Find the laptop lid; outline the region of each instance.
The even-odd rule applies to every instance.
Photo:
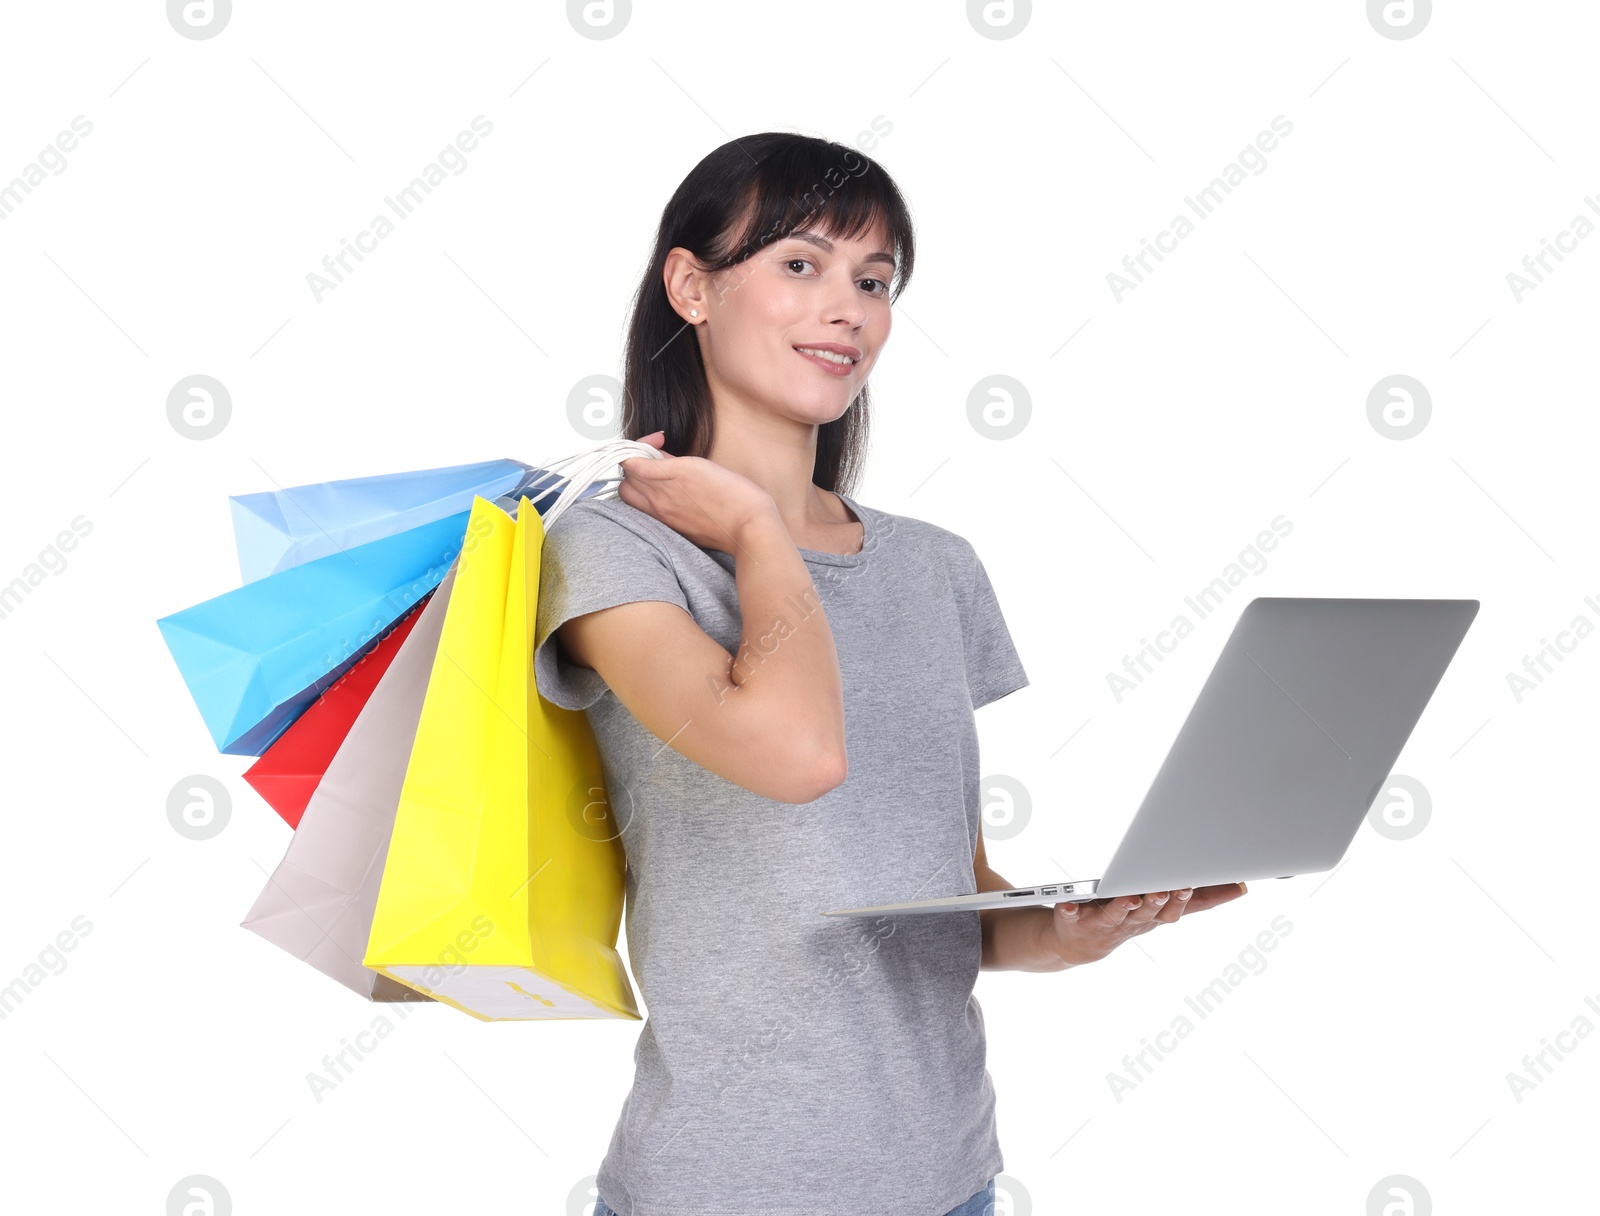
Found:
[[[1097,898],[1328,870],[1342,858],[1478,610],[1474,600],[1287,598],[1261,597],[1247,605],[1100,881]]]

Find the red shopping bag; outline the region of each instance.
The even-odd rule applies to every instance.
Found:
[[[356,719],[415,624],[432,592],[428,593],[410,613],[379,638],[344,676],[317,699],[264,753],[242,776],[292,828],[296,828],[313,794]]]

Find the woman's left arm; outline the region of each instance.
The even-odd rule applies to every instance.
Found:
[[[1067,903],[1057,905],[980,910],[982,945],[981,969],[1053,972],[1101,959],[1123,942],[1163,924],[1176,922],[1182,914],[1206,910],[1246,894],[1244,883],[1227,884],[1094,901],[1082,905]],[[1010,889],[1012,885],[988,866],[980,831],[974,859],[975,886],[978,892]]]

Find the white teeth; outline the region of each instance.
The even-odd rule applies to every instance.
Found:
[[[796,348],[799,352],[826,359],[832,362],[840,364],[853,364],[854,360],[849,356],[828,351],[818,350],[811,348]]]

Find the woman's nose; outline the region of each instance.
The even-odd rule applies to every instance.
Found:
[[[847,321],[851,327],[860,327],[865,321],[865,309],[857,293],[854,282],[849,282],[843,292],[835,291],[830,297],[828,310],[823,319],[829,322],[839,320]]]

